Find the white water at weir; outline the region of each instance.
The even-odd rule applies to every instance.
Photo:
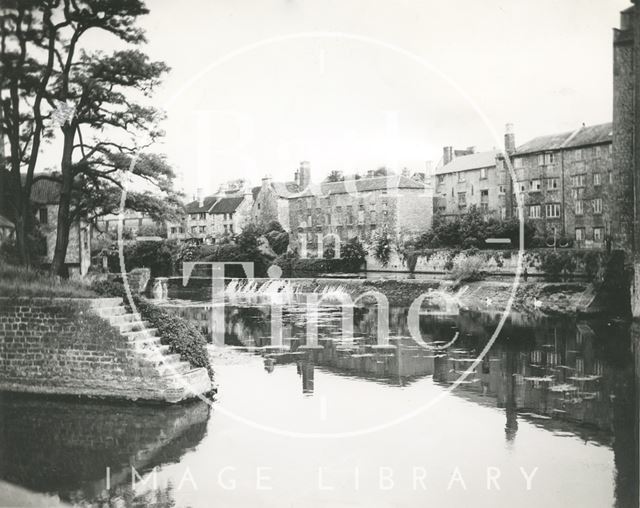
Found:
[[[309,291],[297,286],[289,281],[284,279],[273,279],[260,283],[254,280],[240,279],[232,279],[226,287],[224,295],[231,301],[241,300],[268,299],[273,302],[285,304],[294,302],[297,296],[302,295],[315,294],[324,301],[344,301],[351,296],[343,285],[331,285]]]

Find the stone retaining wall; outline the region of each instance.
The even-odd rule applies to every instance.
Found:
[[[135,322],[126,314],[120,298],[88,299],[30,298],[0,298],[0,390],[34,393],[94,396],[100,397],[175,402],[210,391],[211,386],[205,369],[192,369],[167,353],[144,324]]]

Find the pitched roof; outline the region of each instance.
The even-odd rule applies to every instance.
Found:
[[[218,198],[217,196],[208,196],[202,199],[202,204],[201,206],[198,200],[192,201],[186,204],[185,207],[186,213],[206,213],[213,205]]]
[[[61,189],[61,183],[59,182],[48,180],[38,180],[33,185],[31,189],[31,200],[33,203],[44,204],[57,204],[59,201]]]
[[[357,192],[365,192],[389,189],[424,189],[424,184],[416,181],[404,176],[396,175],[385,176],[370,178],[361,178],[356,180],[352,180],[336,182],[324,182],[320,184],[320,190],[323,195],[332,194],[345,194],[353,191],[354,187]],[[303,196],[314,195],[313,188],[302,194]],[[293,198],[298,196],[289,196]]]
[[[218,200],[209,211],[209,213],[217,214],[230,213],[234,212],[243,201],[245,197],[225,197]]]
[[[280,197],[288,197],[292,194],[296,194],[302,191],[296,183],[291,181],[285,182],[272,182],[271,185],[275,193]]]
[[[495,161],[496,157],[500,152],[496,150],[490,150],[492,151],[479,152],[454,158],[452,161],[436,170],[436,174],[441,174],[452,173],[495,166]]]
[[[537,137],[518,147],[516,151],[515,155],[533,153],[542,151],[557,150],[568,147],[574,148],[584,146],[609,142],[612,140],[612,122],[590,126],[582,126],[576,130]]]

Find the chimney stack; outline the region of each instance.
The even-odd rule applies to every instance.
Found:
[[[505,127],[504,144],[505,151],[508,155],[515,152],[515,135],[513,131],[513,123],[507,123]]]
[[[196,198],[198,202],[198,206],[201,207],[203,206],[203,189],[201,188],[197,188],[196,193]]]
[[[476,151],[476,147],[474,146],[469,146],[466,151],[470,154],[474,154]]]
[[[451,146],[446,146],[444,147],[443,148],[443,166],[449,164],[453,159],[453,147]]]
[[[299,168],[298,175],[298,184],[301,189],[305,189],[310,185],[311,181],[311,174],[310,165],[309,161],[302,161]]]

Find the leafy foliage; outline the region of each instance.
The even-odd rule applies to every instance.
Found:
[[[390,237],[387,232],[383,232],[377,236],[374,240],[374,255],[377,260],[385,267],[389,264],[390,258],[392,251],[392,246]]]
[[[170,352],[179,354],[181,360],[186,361],[194,368],[204,367],[207,371],[209,376],[213,381],[214,372],[209,360],[206,340],[197,327],[187,320],[166,311],[143,298],[136,298],[135,305],[144,320],[149,321],[153,327],[158,329],[162,344],[170,345]]]
[[[518,247],[520,224],[518,219],[511,219],[501,220],[491,217],[486,217],[478,211],[476,207],[471,207],[467,214],[451,219],[444,218],[440,215],[434,215],[432,229],[421,236],[416,243],[416,247],[421,249],[442,247],[467,249],[472,247],[479,248],[491,247],[484,241],[488,238],[508,238],[511,242],[512,247]],[[525,247],[529,248],[534,246],[535,227],[525,222]]]

